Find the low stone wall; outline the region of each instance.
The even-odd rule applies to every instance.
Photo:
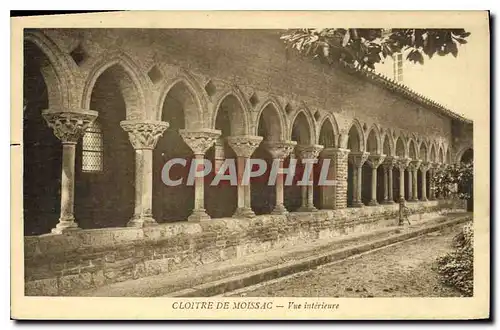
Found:
[[[79,290],[102,286],[111,283],[174,271],[183,268],[221,261],[301,243],[389,226],[397,224],[398,204],[371,207],[336,210],[323,210],[312,213],[291,213],[285,216],[260,215],[252,219],[240,219],[226,218],[197,223],[183,222],[163,224],[157,226],[144,228],[114,228],[82,230],[60,235],[51,234],[25,237],[25,295],[73,295]],[[440,214],[464,208],[461,202],[440,200],[427,202],[407,203],[411,213],[410,221],[424,221]]]

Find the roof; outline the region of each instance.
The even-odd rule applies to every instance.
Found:
[[[458,114],[439,103],[413,90],[406,85],[388,77],[371,69],[361,68],[341,60],[341,67],[346,70],[363,78],[390,91],[395,92],[409,99],[414,102],[421,104],[439,113],[458,121],[469,124],[473,124],[473,121]]]

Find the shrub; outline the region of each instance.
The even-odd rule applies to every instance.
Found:
[[[454,250],[447,254],[437,259],[438,267],[438,271],[440,274],[444,283],[457,289],[467,296],[473,296],[473,228],[472,221],[463,227],[462,231],[455,236],[453,240]]]

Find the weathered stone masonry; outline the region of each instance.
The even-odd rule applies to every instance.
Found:
[[[25,31],[24,227],[26,236],[26,289],[29,294],[66,294],[78,289],[234,257],[281,246],[287,243],[338,235],[354,228],[360,230],[391,223],[396,215],[394,202],[402,197],[409,201],[413,212],[425,218],[426,214],[456,207],[433,193],[431,177],[434,169],[462,160],[472,149],[472,122],[388,79],[367,71],[356,71],[342,64],[330,68],[287,50],[279,39],[280,31],[113,29],[46,29]],[[196,163],[205,158],[218,161],[235,157],[240,173],[249,158],[278,159],[283,165],[292,157],[301,161],[331,159],[329,178],[338,181],[335,187],[284,187],[281,176],[273,188],[256,182],[236,187],[226,185],[210,186],[202,179],[196,179],[194,187],[184,185],[169,188],[161,182],[161,168],[166,161],[177,156]],[[181,178],[185,173],[178,168],[174,172]]]

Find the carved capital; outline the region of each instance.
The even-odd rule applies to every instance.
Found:
[[[98,114],[96,111],[79,109],[77,110],[57,110],[47,109],[42,112],[42,115],[50,128],[52,128],[55,136],[64,143],[69,143],[76,144],[87,128],[97,118]]]
[[[320,154],[322,158],[331,158],[336,157],[339,159],[345,159],[351,151],[348,149],[346,149],[329,147],[323,149]]]
[[[352,164],[357,167],[361,167],[365,162],[370,154],[367,152],[350,152],[348,158],[349,162]]]
[[[120,122],[120,126],[127,132],[132,145],[134,149],[154,149],[156,145],[158,140],[163,134],[165,130],[169,127],[169,123],[160,121],[142,120],[128,120]]]
[[[263,139],[261,136],[241,135],[243,136],[230,136],[226,139],[229,145],[234,151],[238,157],[242,157],[249,158],[253,153],[258,146],[259,146]]]
[[[411,159],[409,158],[399,158],[397,162],[397,166],[399,169],[400,170],[404,170],[409,166]]]
[[[399,158],[395,156],[386,156],[383,163],[383,167],[389,170],[392,170],[394,166],[397,166],[398,160]]]
[[[221,134],[221,130],[205,129],[195,130],[181,129],[179,132],[182,137],[184,141],[191,149],[195,155],[204,155],[207,150],[213,145],[215,141]]]
[[[431,167],[431,163],[426,161],[423,161],[422,163],[421,161],[420,168],[423,173],[427,172],[430,167]]]
[[[285,159],[292,152],[295,147],[297,143],[294,141],[265,141],[264,144],[266,148],[273,158],[274,159]]]
[[[373,170],[373,168],[378,168],[384,161],[386,157],[386,155],[376,154],[370,154],[368,157],[367,162]]]
[[[298,145],[295,149],[297,155],[299,159],[303,161],[309,159],[313,160],[317,158],[324,147],[321,145]]]
[[[413,171],[417,171],[421,164],[421,160],[412,160],[411,162],[410,160],[409,167],[412,172]]]

